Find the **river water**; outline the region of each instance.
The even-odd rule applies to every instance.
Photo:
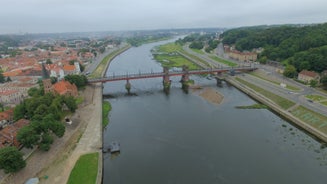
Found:
[[[225,96],[222,103],[218,105],[212,104],[193,93],[185,94],[180,88],[179,78],[172,78],[172,86],[170,94],[166,95],[162,90],[162,79],[153,79],[131,80],[132,90],[136,96],[125,96],[125,82],[113,82],[104,84],[103,93],[115,96],[109,99],[113,109],[110,113],[110,123],[104,131],[104,147],[108,147],[111,141],[118,141],[121,146],[121,153],[117,155],[104,154],[104,169],[103,184],[217,184],[221,183],[240,184],[248,183],[253,184],[327,184],[327,150],[325,146],[273,113],[267,110],[248,110],[236,109],[235,106],[250,105],[256,102],[233,87],[225,84],[221,87],[215,87],[215,81],[204,77],[190,76],[198,84],[215,89]],[[144,45],[136,48],[132,48],[117,57],[111,63],[106,75],[156,71],[162,71],[160,64],[153,60],[150,51],[153,47],[168,42],[164,41]]]

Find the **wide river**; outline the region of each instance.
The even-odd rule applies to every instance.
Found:
[[[136,96],[125,96],[125,82],[118,82],[106,83],[103,90],[104,94],[109,94],[115,97],[109,99],[113,109],[110,113],[110,123],[104,131],[104,147],[108,147],[111,141],[118,141],[121,146],[121,153],[117,155],[104,154],[104,169],[103,184],[218,184],[222,183],[243,184],[327,184],[327,147],[320,143],[302,131],[268,110],[248,110],[236,109],[235,106],[250,105],[256,102],[233,87],[226,84],[221,87],[215,87],[215,80],[210,80],[204,77],[190,76],[197,84],[207,87],[211,87],[223,94],[225,99],[218,105],[209,102],[192,92],[185,94],[180,88],[179,78],[172,78],[172,86],[170,94],[166,95],[162,90],[162,79],[146,79],[130,81],[132,85],[131,91],[137,94]],[[153,60],[150,50],[154,47],[169,42],[165,41],[145,45],[130,49],[117,57],[111,62],[107,75],[157,71],[162,71],[160,64]]]

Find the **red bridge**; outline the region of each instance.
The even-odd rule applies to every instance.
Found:
[[[251,66],[242,66],[240,67],[224,67],[212,69],[193,70],[189,70],[185,67],[184,66],[182,71],[167,71],[169,70],[165,68],[163,72],[159,72],[153,73],[154,72],[148,73],[138,73],[134,74],[118,75],[113,75],[106,77],[100,78],[88,79],[88,83],[92,83],[103,82],[101,83],[116,81],[127,80],[125,81],[136,79],[152,78],[156,78],[163,77],[165,82],[171,76],[183,76],[187,78],[188,78],[189,75],[208,74],[217,74],[226,72],[245,71],[252,71],[258,68]]]

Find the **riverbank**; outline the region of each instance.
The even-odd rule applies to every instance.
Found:
[[[225,80],[249,96],[262,103],[266,105],[272,110],[281,116],[288,120],[292,122],[296,125],[302,128],[319,139],[325,142],[327,142],[327,135],[323,132],[304,121],[296,117],[291,113],[292,109],[293,108],[284,109],[279,106],[276,104],[270,99],[264,96],[252,89],[244,85],[239,82],[233,77],[230,76],[225,78]]]

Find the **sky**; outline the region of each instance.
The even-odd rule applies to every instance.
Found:
[[[216,27],[227,28],[258,25],[322,23],[327,22],[327,0],[0,0],[0,34],[42,33],[80,32],[99,31],[149,30],[158,29],[193,28]]]

